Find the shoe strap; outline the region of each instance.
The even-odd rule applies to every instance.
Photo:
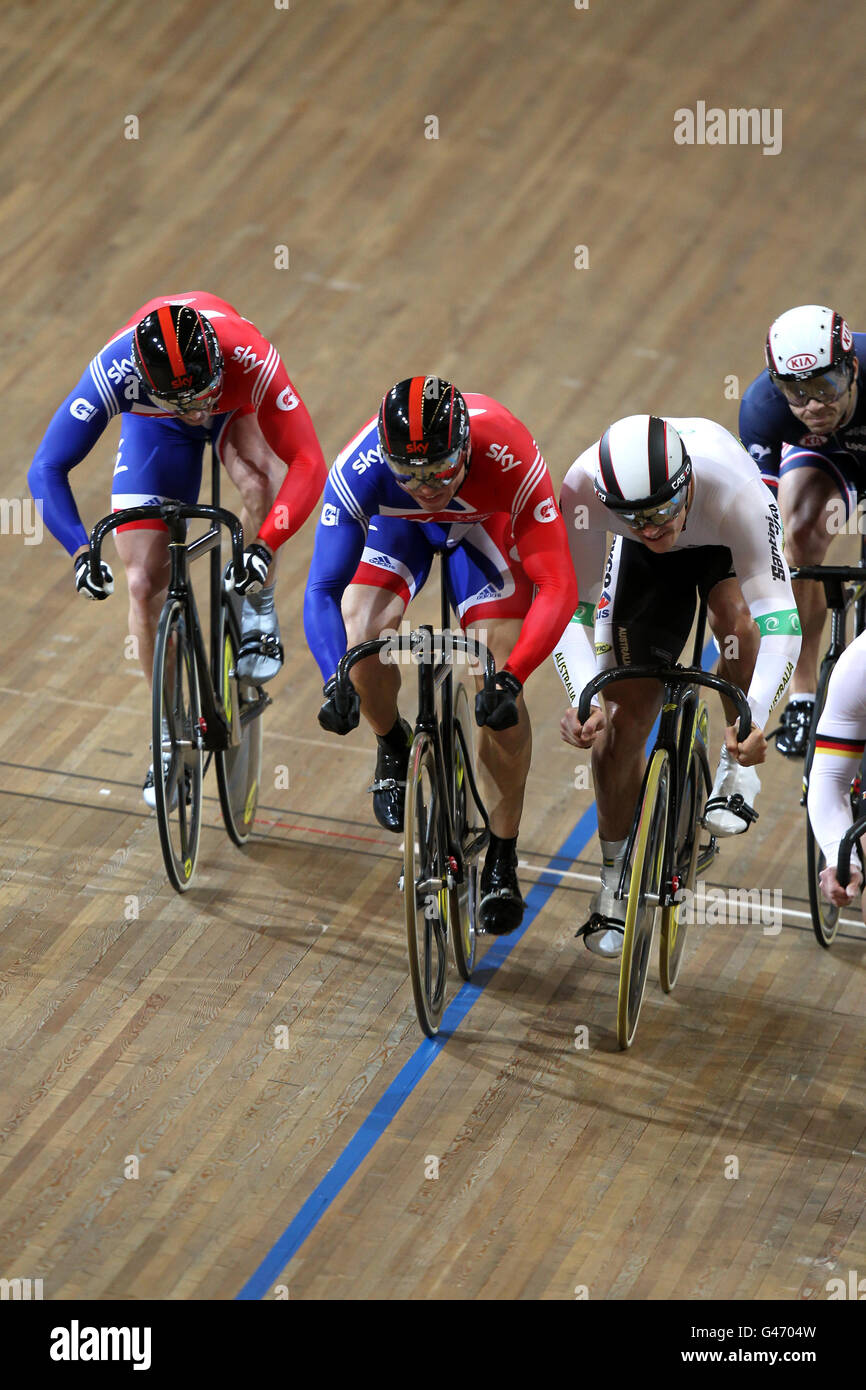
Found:
[[[624,937],[624,920],[610,918],[598,912],[593,912],[587,922],[575,932],[575,938],[586,937],[593,933],[605,930],[611,930]]]

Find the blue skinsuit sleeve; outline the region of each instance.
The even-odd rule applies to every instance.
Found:
[[[353,577],[362,555],[366,537],[366,529],[361,519],[348,512],[329,475],[323,496],[323,507],[315,536],[313,556],[304,598],[304,627],[308,644],[326,683],[335,672],[339,660],[346,650],[347,642],[340,604],[343,593]]]
[[[71,555],[88,538],[70,487],[68,475],[88,454],[103,432],[111,416],[124,408],[113,389],[96,387],[91,364],[76,386],[56,412],[37,450],[27,475],[27,483],[34,498],[41,507],[44,524]]]

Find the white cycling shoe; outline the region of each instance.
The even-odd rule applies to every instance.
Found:
[[[754,809],[754,804],[761,787],[759,776],[754,767],[743,767],[732,758],[727,747],[723,747],[714,783],[703,819],[704,826],[715,836],[721,838],[744,833],[758,816]],[[720,804],[735,798],[734,808]],[[713,806],[714,801],[721,803]]]
[[[275,608],[273,586],[256,594],[244,596],[241,617],[241,630],[237,666],[238,675],[256,684],[261,684],[273,678],[279,671],[283,663],[284,651],[280,638],[279,622]]]
[[[609,959],[621,956],[622,951],[627,899],[616,899],[614,888],[609,888],[603,884],[593,901],[592,911],[588,921],[578,934],[583,935],[586,948],[595,954]],[[617,869],[617,882],[620,875]]]

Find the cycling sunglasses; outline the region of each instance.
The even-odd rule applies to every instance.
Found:
[[[655,507],[638,510],[629,510],[618,507],[609,509],[630,528],[640,530],[646,527],[662,527],[676,517],[685,505],[688,495],[688,483],[671,496],[668,502]]]
[[[804,380],[783,380],[771,374],[772,381],[790,403],[796,405],[805,405],[810,399],[825,404],[830,404],[840,399],[849,389],[853,381],[853,373],[847,368],[843,367],[829,370],[814,377]]]
[[[195,395],[184,395],[174,399],[161,398],[150,393],[151,400],[162,408],[178,415],[211,409],[218,401],[222,388],[222,374],[203,391]]]
[[[383,458],[396,480],[404,487],[410,490],[421,487],[437,486],[444,487],[451,483],[459,473],[464,461],[464,452],[461,446],[435,461],[422,463],[389,454],[383,450]]]

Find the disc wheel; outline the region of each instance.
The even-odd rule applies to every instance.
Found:
[[[704,771],[705,755],[702,744],[696,742],[691,754],[676,834],[677,849],[674,862],[680,889],[693,893],[699,859],[700,823],[708,782],[708,771]],[[682,911],[683,904],[674,904],[662,908],[660,934],[659,971],[661,987],[666,994],[672,991],[678,979],[688,926],[688,913]]]
[[[463,851],[465,846],[477,833],[470,810],[474,805],[466,770],[466,759],[474,760],[473,726],[466,687],[461,682],[456,689],[454,699],[454,742],[453,759],[454,785],[452,791],[457,842]],[[451,918],[453,951],[458,972],[463,980],[469,981],[474,967],[477,943],[477,920],[480,878],[477,854],[472,859],[463,861],[463,881],[455,884],[451,891]]]
[[[645,988],[662,875],[669,785],[669,756],[664,750],[658,749],[653,754],[646,777],[637,834],[632,857],[630,889],[627,906],[619,984],[617,1034],[620,1047],[626,1049],[631,1046],[636,1030]]]
[[[203,755],[200,743],[200,711],[197,672],[184,607],[179,600],[167,600],[160,617],[155,644],[152,704],[152,746],[156,813],[164,862],[170,882],[178,892],[186,892],[192,880],[197,862],[201,826]]]
[[[245,845],[253,831],[260,784],[263,727],[261,713],[245,719],[256,706],[265,702],[259,687],[237,678],[236,669],[239,640],[236,625],[231,613],[227,596],[222,594],[220,661],[218,672],[218,692],[230,727],[230,742],[228,748],[216,751],[214,756],[219,794],[225,828],[231,840],[238,846]]]
[[[447,849],[443,836],[432,738],[423,733],[416,736],[411,748],[407,779],[404,830],[404,901],[410,974],[419,1024],[427,1037],[435,1037],[445,1005],[451,899],[447,881]]]

